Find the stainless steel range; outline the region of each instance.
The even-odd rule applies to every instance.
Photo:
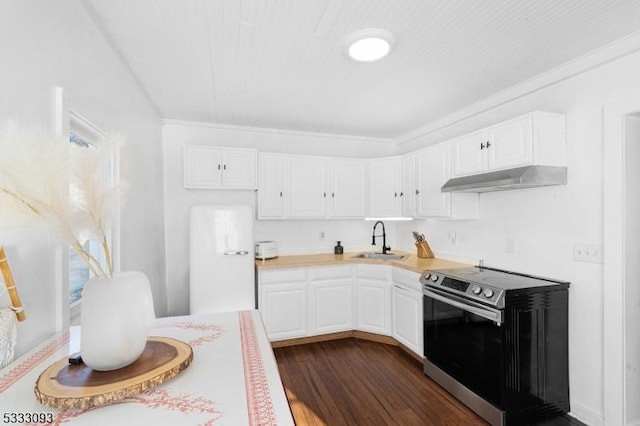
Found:
[[[569,412],[568,365],[568,293],[569,283],[487,267],[467,267],[424,272],[419,280],[423,283],[425,373],[492,424],[497,425],[521,424]]]

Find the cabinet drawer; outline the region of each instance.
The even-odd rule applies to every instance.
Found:
[[[385,281],[389,281],[391,278],[391,266],[385,265],[379,265],[357,264],[356,274],[357,278],[365,278],[374,280]]]
[[[422,288],[422,284],[419,282],[420,274],[415,272],[410,271],[394,267],[392,270],[392,279],[393,283],[401,285],[406,288],[420,292]]]
[[[265,270],[259,272],[259,284],[267,284],[278,283],[306,281],[306,268],[291,268],[293,269]]]
[[[340,278],[351,278],[353,274],[353,267],[350,265],[346,265],[342,266],[334,266],[316,267],[310,268],[309,273],[309,279],[313,281],[314,280],[322,280]]]

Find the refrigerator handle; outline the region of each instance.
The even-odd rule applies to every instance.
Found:
[[[243,251],[233,251],[225,252],[224,255],[247,255],[249,252],[245,250],[241,250]]]

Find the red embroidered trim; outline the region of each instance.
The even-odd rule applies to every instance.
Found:
[[[164,328],[173,327],[188,330],[193,330],[205,332],[207,333],[200,337],[186,343],[193,347],[199,346],[205,343],[211,342],[219,338],[223,335],[224,331],[220,326],[213,324],[196,324],[189,322],[183,322],[179,323],[174,323],[162,324],[153,328]]]
[[[241,311],[239,314],[245,382],[249,420],[249,425],[276,425],[277,423],[270,391],[255,330],[252,317],[250,311]]]
[[[64,346],[69,342],[69,333],[67,332],[54,340],[22,362],[14,367],[9,373],[0,377],[0,393],[3,392],[29,372],[45,359]]]
[[[160,388],[145,391],[143,394],[126,398],[120,401],[116,401],[113,405],[125,404],[129,403],[138,404],[153,410],[158,409],[165,409],[168,411],[176,411],[187,415],[195,413],[208,417],[202,425],[209,426],[214,425],[222,416],[222,412],[215,407],[215,401],[199,396],[187,394],[183,394],[172,396],[169,391]],[[54,422],[51,426],[58,426],[79,417],[84,414],[100,408],[101,407],[91,407],[83,410],[71,409],[62,409],[58,414]]]

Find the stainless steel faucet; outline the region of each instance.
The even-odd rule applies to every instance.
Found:
[[[382,254],[386,254],[391,248],[386,246],[386,235],[385,226],[383,222],[381,221],[377,221],[374,225],[373,230],[372,241],[372,245],[376,245],[376,236],[381,236],[375,234],[377,225],[380,224],[382,225],[382,235],[383,239]]]

